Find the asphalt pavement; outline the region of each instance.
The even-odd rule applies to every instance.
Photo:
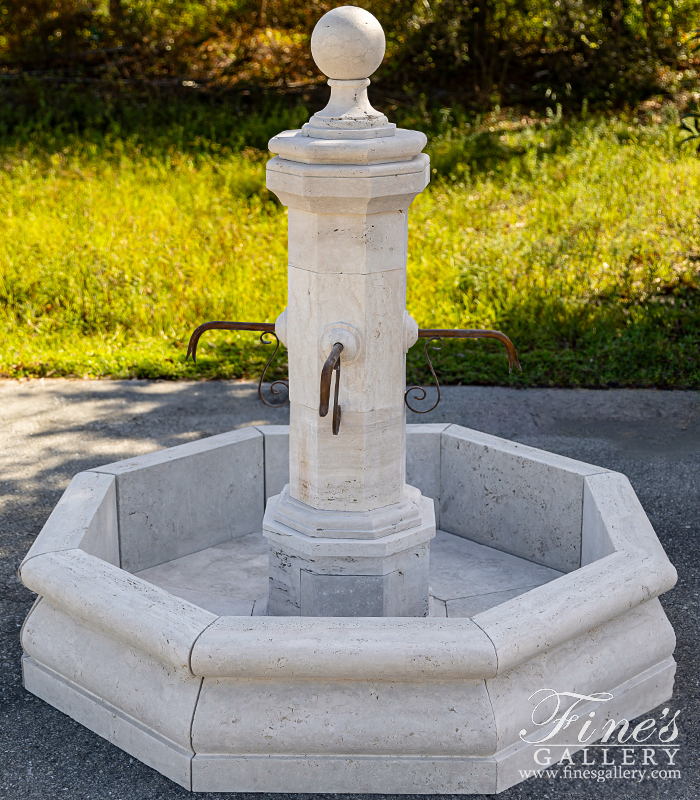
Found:
[[[91,381],[40,380],[0,382],[0,574],[3,586],[0,617],[0,720],[0,798],[11,800],[67,798],[71,800],[178,800],[192,795],[25,691],[21,684],[19,630],[35,596],[18,581],[16,568],[73,475],[81,470],[251,424],[287,424],[288,409],[270,409],[259,402],[255,385],[242,382]],[[697,800],[700,795],[698,700],[700,662],[697,619],[700,587],[700,396],[696,392],[558,390],[479,387],[446,387],[439,408],[426,415],[409,414],[409,422],[453,422],[626,473],[679,574],[678,586],[660,599],[678,636],[676,685],[673,700],[666,704],[678,717],[679,777],[638,782],[622,778],[598,782],[589,779],[533,778],[497,796],[503,800],[561,798]],[[214,793],[198,795],[209,800],[244,796]],[[597,748],[591,749],[588,758],[601,758]]]

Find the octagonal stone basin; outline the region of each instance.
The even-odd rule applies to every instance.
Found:
[[[673,586],[677,577],[627,479],[620,474],[453,425],[408,425],[406,480],[434,500],[439,532],[431,546],[431,618],[325,618],[264,616],[267,576],[266,544],[260,532],[265,501],[280,492],[287,479],[288,429],[278,425],[243,429],[77,474],[20,567],[21,580],[39,595],[22,629],[24,687],[181,785],[193,791],[419,793],[495,793],[522,780],[520,769],[534,769],[533,745],[521,740],[520,731],[534,732],[532,693],[545,688],[582,694],[611,693],[603,708],[593,699],[576,708],[581,719],[596,711],[598,726],[588,745],[601,736],[605,719],[631,719],[670,698],[673,684],[675,636],[656,597]],[[547,744],[573,744],[570,730],[553,737]],[[536,729],[538,740],[550,732],[554,722]]]
[[[561,572],[439,530],[430,547],[430,568],[431,582],[430,615],[438,617],[469,617],[561,576]],[[259,531],[136,573],[137,576],[217,615],[244,616],[257,616],[266,614],[268,575],[268,542]]]

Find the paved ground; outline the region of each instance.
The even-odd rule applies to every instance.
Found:
[[[81,800],[176,800],[190,795],[24,691],[20,682],[18,632],[34,597],[17,580],[16,568],[73,474],[96,465],[250,424],[287,422],[287,410],[271,410],[259,403],[253,385],[236,383],[100,382],[44,380],[24,382],[0,381],[0,568],[3,582],[0,648],[3,668],[0,677],[0,797],[12,800],[62,798]],[[635,783],[623,779],[597,783],[593,781],[533,778],[499,796],[503,800],[553,798],[588,798],[696,800],[700,795],[698,696],[700,677],[697,622],[700,564],[700,397],[691,392],[528,390],[449,386],[437,411],[408,421],[452,421],[627,473],[679,574],[678,587],[661,599],[678,636],[676,693],[669,707],[679,710],[681,779]],[[230,795],[209,794],[212,800]]]

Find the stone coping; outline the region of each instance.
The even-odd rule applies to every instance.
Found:
[[[519,457],[555,461],[561,469],[569,469],[583,478],[582,567],[470,619],[368,618],[316,618],[218,617],[109,563],[115,548],[108,543],[115,532],[116,508],[115,482],[123,470],[81,473],[72,482],[19,569],[23,584],[92,628],[133,643],[163,663],[203,676],[267,676],[410,680],[418,678],[485,678],[500,674],[634,608],[672,588],[677,578],[626,476],[605,470],[581,475],[582,464],[518,444]],[[195,453],[199,455],[265,435],[265,428],[232,432],[123,462],[130,473],[139,463],[158,466]],[[513,443],[456,426],[439,426],[439,439],[477,443],[488,452],[509,450]],[[105,541],[97,543],[96,525]]]
[[[268,149],[285,160],[309,164],[352,165],[362,165],[402,161],[411,159],[419,154],[427,144],[427,136],[422,132],[397,128],[393,136],[380,138],[362,139],[345,139],[339,140],[312,138],[308,136],[300,129],[283,131],[269,140]]]
[[[391,177],[408,174],[423,173],[429,165],[429,157],[425,154],[420,154],[408,160],[397,162],[391,162],[363,165],[306,164],[287,160],[278,156],[268,161],[266,167],[266,171],[305,177],[330,178],[364,178]]]

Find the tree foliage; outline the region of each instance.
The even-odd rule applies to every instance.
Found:
[[[687,41],[700,16],[700,0],[354,0],[378,17],[387,31],[388,57],[377,78],[387,86],[457,90],[486,104],[507,102],[533,94],[553,99],[574,95],[604,102],[663,88],[665,74],[688,65]],[[0,68],[6,73],[28,72],[35,75],[99,81],[183,83],[203,85],[260,84],[289,87],[317,81],[320,77],[309,53],[309,35],[317,19],[336,4],[317,0],[6,0],[0,3]]]

